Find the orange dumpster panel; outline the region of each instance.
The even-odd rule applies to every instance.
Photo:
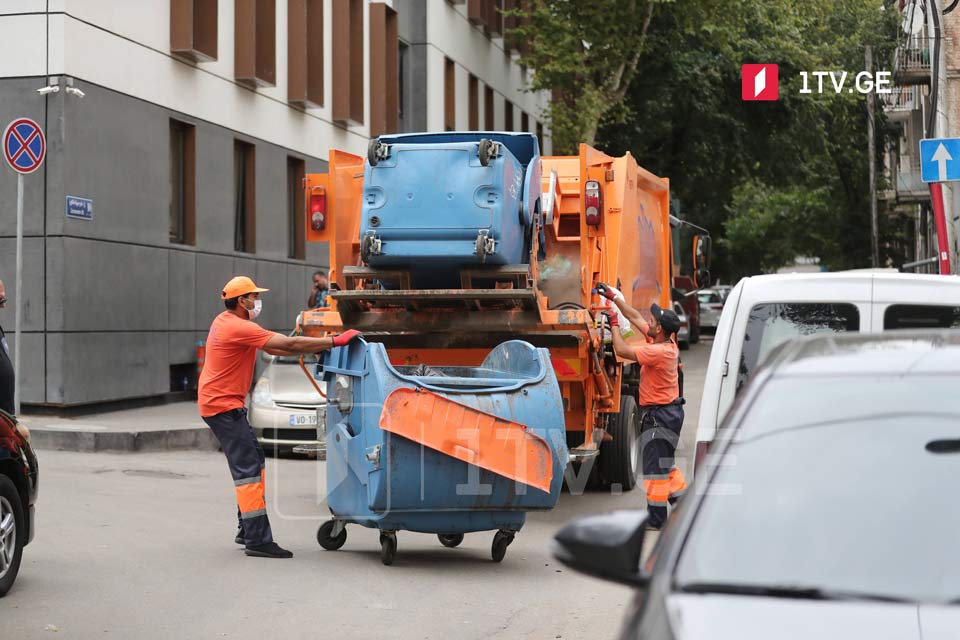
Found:
[[[527,426],[492,415],[425,390],[397,388],[387,396],[380,419],[380,428],[460,460],[549,493],[553,475],[553,465],[550,447],[546,441],[528,430]]]

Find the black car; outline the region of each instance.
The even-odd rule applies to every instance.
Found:
[[[33,538],[35,531],[35,505],[38,489],[38,469],[37,460],[30,444],[29,432],[11,416],[0,410],[0,597],[4,596],[13,585],[20,567],[23,549]]]
[[[636,587],[637,595],[620,637],[648,640],[818,638],[946,639],[960,637],[960,554],[956,553],[960,525],[960,375],[960,333],[895,333],[870,336],[824,336],[794,342],[781,350],[755,378],[730,413],[696,481],[663,532],[645,565],[640,567],[646,512],[630,510],[573,521],[556,535],[554,552],[560,560],[583,572]]]

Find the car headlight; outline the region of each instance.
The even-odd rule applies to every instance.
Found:
[[[268,407],[275,407],[272,397],[272,392],[269,378],[260,378],[254,388],[252,396],[252,401],[255,406]]]
[[[17,423],[17,429],[20,434],[26,441],[29,445],[31,442],[31,435],[29,429],[25,425],[21,423]]]

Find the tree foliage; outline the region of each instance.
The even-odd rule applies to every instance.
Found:
[[[595,145],[612,154],[632,153],[644,167],[671,179],[674,212],[706,227],[720,240],[715,271],[729,277],[774,270],[800,255],[815,255],[832,270],[870,264],[866,102],[862,95],[845,91],[864,67],[864,44],[874,45],[875,67],[889,70],[899,17],[879,0],[687,0],[649,5],[639,0],[634,16],[628,17],[626,2],[611,2],[576,34],[588,41],[593,30],[615,33],[642,25],[643,9],[653,9],[622,103],[600,113]],[[779,64],[780,98],[777,102],[750,102],[741,100],[741,65],[750,62]],[[547,63],[551,55],[561,56],[565,47],[550,49],[545,41],[536,41],[526,63],[545,67],[540,88],[569,85],[562,75],[584,65],[581,60]],[[801,94],[801,71],[848,71],[844,92],[836,94],[827,80],[826,93]],[[541,0],[538,12],[580,3],[561,0]],[[878,128],[878,153],[895,130],[881,122]],[[570,127],[585,142],[584,128]],[[604,72],[585,65],[600,79]]]
[[[623,104],[645,48],[648,31],[656,9],[674,0],[533,0],[529,8],[505,13],[525,18],[511,36],[527,43],[520,62],[533,70],[531,89],[551,91],[555,96],[545,116],[551,127],[554,149],[559,153],[575,153],[580,142],[594,143],[600,123],[624,113]]]

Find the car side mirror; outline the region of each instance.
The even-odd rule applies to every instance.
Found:
[[[635,587],[644,586],[650,578],[641,572],[640,563],[646,524],[649,516],[645,510],[620,510],[609,513],[582,517],[567,524],[554,536],[553,555],[564,564],[579,572],[606,580],[620,583]]]
[[[704,288],[709,286],[710,282],[710,271],[712,248],[712,238],[708,235],[694,235],[693,240],[694,277],[696,288]]]

